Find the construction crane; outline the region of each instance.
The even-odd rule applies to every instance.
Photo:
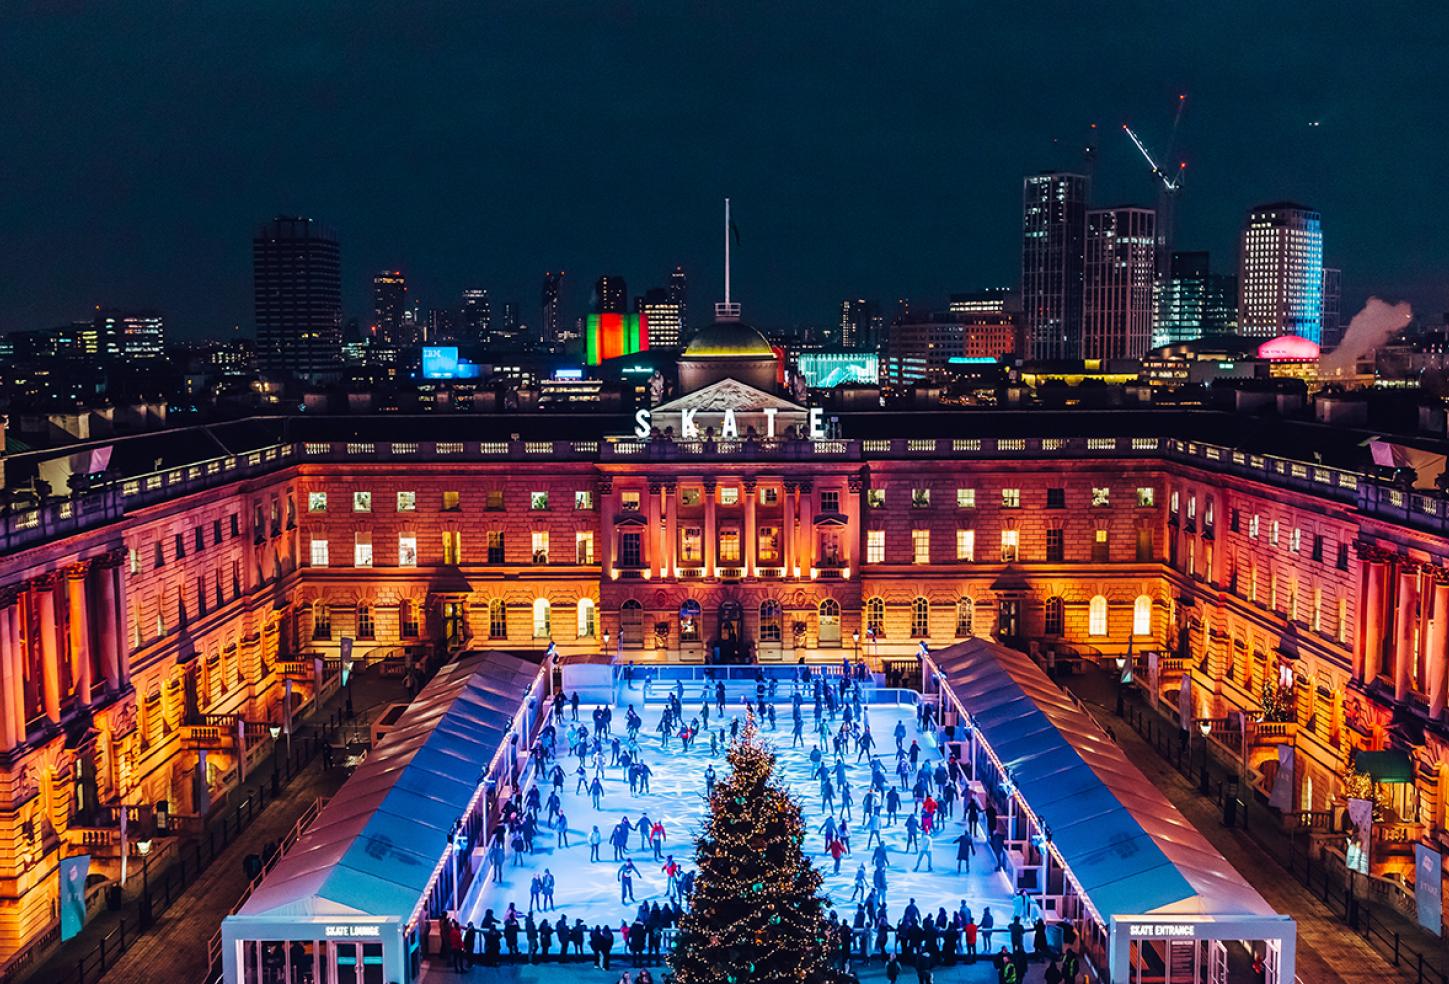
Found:
[[[1170,164],[1175,150],[1177,135],[1185,107],[1186,94],[1180,94],[1164,161],[1165,165],[1158,162],[1135,131],[1125,122],[1122,128],[1149,166],[1155,182],[1159,187],[1158,222],[1158,258],[1157,269],[1159,282],[1164,281],[1170,268],[1170,255],[1173,243],[1176,200],[1182,189],[1187,163],[1179,161],[1175,169]]]

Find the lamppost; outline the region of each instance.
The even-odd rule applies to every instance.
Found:
[[[1198,723],[1199,729],[1203,739],[1203,754],[1199,780],[1199,792],[1205,796],[1209,793],[1208,770],[1208,763],[1209,751],[1208,740],[1213,723],[1207,719],[1200,719]]]
[[[1115,711],[1119,718],[1124,717],[1124,680],[1127,661],[1126,656],[1120,655],[1115,658],[1117,670],[1116,703]]]
[[[272,788],[272,795],[275,799],[280,794],[280,764],[278,760],[276,744],[282,733],[282,726],[278,724],[269,724],[268,729],[273,742],[272,759],[273,763]]]
[[[143,896],[141,914],[142,927],[149,925],[151,916],[151,902],[149,894],[148,865],[148,860],[152,845],[152,841],[148,838],[137,841],[136,847],[143,860]]]
[[[860,658],[860,634],[859,630],[854,630],[852,633],[852,638],[854,650],[854,657],[856,662],[859,662]]]

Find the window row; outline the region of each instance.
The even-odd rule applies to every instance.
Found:
[[[1000,530],[998,560],[1003,563],[1012,563],[1021,560],[1021,537],[1019,529]],[[959,562],[975,562],[977,558],[977,538],[975,529],[956,529],[955,534],[955,559]],[[912,563],[926,565],[933,562],[931,550],[931,529],[920,528],[911,530]],[[877,529],[866,531],[866,562],[874,564],[886,563],[886,531]],[[1045,561],[1050,562],[1063,562],[1065,558],[1065,532],[1060,529],[1047,529],[1045,533]],[[1111,559],[1109,530],[1104,529],[1090,531],[1090,561],[1104,563]],[[1153,539],[1151,529],[1136,530],[1135,545],[1135,561],[1148,562],[1153,561]]]
[[[372,491],[356,490],[351,493],[351,511],[355,513],[370,513],[374,511],[374,495]],[[416,491],[396,491],[395,511],[401,513],[418,511],[418,495]],[[445,512],[461,511],[463,494],[459,491],[441,491],[438,510]],[[329,493],[321,491],[308,492],[308,513],[324,513],[328,511]],[[595,509],[595,494],[589,490],[578,490],[573,493],[573,506],[575,510],[586,511]],[[531,511],[546,511],[550,509],[550,491],[529,491],[529,507]],[[484,492],[485,510],[500,511],[505,508],[504,490],[494,489]]]
[[[462,533],[458,531],[444,531],[441,535],[441,548],[437,563],[454,566],[465,563]],[[374,566],[374,544],[371,532],[358,532],[353,535],[351,566],[365,569]],[[563,563],[562,559],[552,555],[549,531],[533,531],[530,535],[530,559],[533,564]],[[404,533],[397,536],[396,566],[413,567],[419,564],[418,537],[411,533]],[[593,531],[579,531],[574,534],[573,563],[584,565],[595,563]],[[333,565],[331,542],[328,538],[313,537],[310,542],[309,562],[312,567],[325,568]],[[504,531],[489,531],[486,535],[485,562],[489,564],[506,564]]]
[[[239,516],[234,513],[228,516],[225,524],[221,518],[214,519],[210,526],[210,545],[220,545],[224,539],[224,528],[230,538],[240,536]],[[201,553],[207,547],[208,531],[205,526],[195,526],[191,532],[191,553]],[[167,561],[166,543],[163,538],[150,547],[152,569],[164,567]],[[132,574],[139,574],[144,567],[144,548],[131,547],[128,551],[128,571]],[[172,559],[181,560],[187,556],[188,536],[183,533],[174,533],[172,537]]]
[[[917,486],[910,489],[910,503],[913,508],[923,509],[931,507],[933,489],[929,486]],[[977,507],[977,489],[970,487],[956,487],[955,492],[955,504],[958,509],[973,509]],[[1001,508],[1011,509],[1022,508],[1022,490],[1018,487],[1004,487],[999,490]],[[1090,490],[1089,504],[1096,509],[1111,506],[1112,492],[1110,486],[1092,486]],[[1046,490],[1046,509],[1067,509],[1067,490],[1063,487],[1051,487]],[[1155,505],[1155,489],[1149,485],[1135,488],[1135,502],[1138,507],[1146,508]],[[886,488],[877,487],[866,490],[867,505],[872,508],[883,508],[886,504]]]

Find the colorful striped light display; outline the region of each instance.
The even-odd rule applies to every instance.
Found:
[[[588,314],[585,335],[585,357],[588,365],[597,365],[606,360],[649,350],[647,319],[643,314]]]

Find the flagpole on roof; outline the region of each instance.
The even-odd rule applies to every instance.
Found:
[[[725,244],[724,289],[724,302],[727,307],[730,303],[731,274],[730,213],[730,199],[726,196],[725,205],[724,238]]]

